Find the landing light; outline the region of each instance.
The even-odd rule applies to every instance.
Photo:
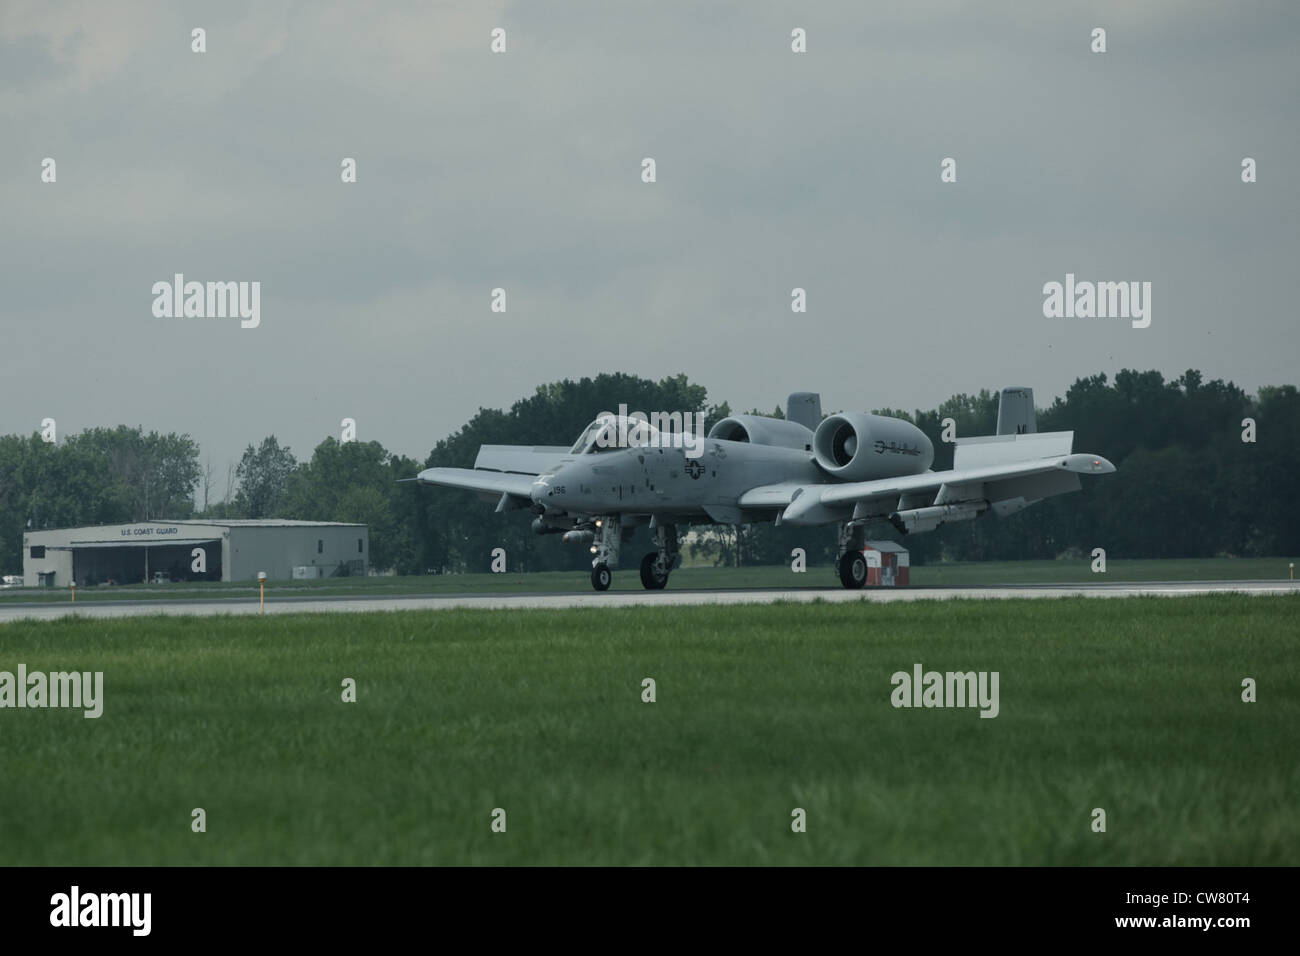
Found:
[[[598,549],[597,547],[593,545],[590,549],[590,553],[594,554],[596,553]]]
[[[595,521],[595,526],[598,527],[602,527],[604,523],[600,520],[596,520],[598,521]]]

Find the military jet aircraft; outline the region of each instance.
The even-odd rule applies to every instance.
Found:
[[[473,469],[433,468],[420,472],[418,482],[472,490],[497,503],[497,512],[530,507],[538,534],[561,533],[564,541],[591,542],[593,588],[608,590],[624,541],[638,525],[648,525],[658,549],[643,556],[639,570],[644,588],[663,589],[680,560],[678,529],[695,524],[738,524],[766,521],[797,526],[838,525],[837,571],[845,588],[862,588],[868,575],[863,549],[868,523],[887,520],[903,534],[923,532],[992,512],[1005,517],[1048,497],[1080,489],[1080,476],[1112,473],[1116,467],[1099,455],[1072,453],[1073,432],[1038,433],[1031,388],[1011,387],[1001,391],[995,436],[956,439],[952,470],[932,472],[933,445],[924,433],[906,420],[863,413],[840,413],[823,418],[818,393],[791,393],[785,419],[739,414],[716,422],[705,438],[663,427],[667,416],[602,414],[585,429],[572,447],[482,445]]]

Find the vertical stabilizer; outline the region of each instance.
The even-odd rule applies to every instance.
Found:
[[[1036,416],[1032,389],[1023,387],[1007,387],[1002,390],[999,403],[996,434],[1001,435],[1028,434],[1036,433]]]
[[[820,397],[819,393],[805,392],[796,392],[789,395],[787,402],[786,419],[797,423],[815,432],[822,419]]]

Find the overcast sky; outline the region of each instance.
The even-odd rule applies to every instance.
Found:
[[[273,432],[301,458],[350,416],[360,437],[419,459],[482,406],[504,408],[546,382],[621,370],[653,378],[682,372],[734,407],[774,407],[792,390],[820,390],[825,408],[932,407],[955,392],[1029,384],[1042,407],[1078,377],[1131,367],[1177,374],[1192,366],[1250,389],[1300,378],[1294,286],[1300,249],[1300,191],[1292,164],[1300,153],[1300,6],[1294,3],[756,2],[81,3],[5,1],[0,6],[0,433],[30,433],[51,416],[62,434],[118,423],[192,434],[222,477],[245,445]],[[189,280],[261,282],[261,321],[155,318],[151,286],[180,272]],[[1078,280],[1152,282],[1151,323],[1043,317],[1044,282]],[[1241,183],[1242,157],[1258,161],[1258,183]],[[342,158],[357,159],[358,182],[340,182]],[[792,288],[807,289],[807,314],[791,313]],[[956,159],[957,183],[940,183],[942,158]],[[1107,53],[1091,53],[1093,27],[1106,28]],[[489,311],[492,288],[506,289],[507,312]],[[192,28],[206,29],[207,53],[191,53]],[[494,27],[506,29],[507,53],[489,51]],[[807,30],[807,53],[791,53],[793,28]],[[641,182],[642,158],[656,159],[657,183]],[[57,183],[41,182],[43,158],[56,159]]]

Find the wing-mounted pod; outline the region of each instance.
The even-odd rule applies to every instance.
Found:
[[[818,465],[830,475],[844,481],[861,481],[918,474],[930,469],[934,455],[932,443],[920,429],[903,420],[864,413],[843,413],[830,416],[821,422],[814,435],[813,452]]]
[[[720,420],[710,430],[707,437],[713,439],[789,448],[802,451],[812,451],[813,432],[802,424],[764,416],[736,415]]]

